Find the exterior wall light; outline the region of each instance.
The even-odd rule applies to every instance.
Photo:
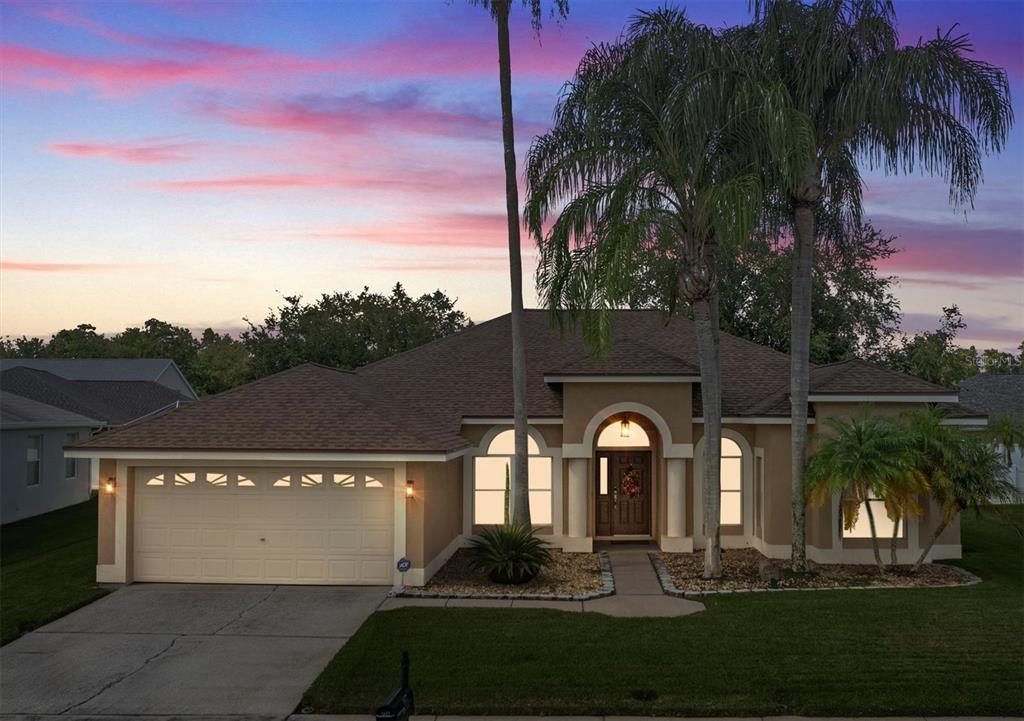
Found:
[[[110,494],[114,494],[116,490],[116,479],[113,477],[109,477],[104,484],[104,489],[105,493]]]
[[[627,419],[623,419],[620,423],[620,437],[625,438],[630,438],[630,421]]]
[[[414,495],[414,481],[410,480],[407,480],[405,490],[405,494],[407,498],[412,498]]]

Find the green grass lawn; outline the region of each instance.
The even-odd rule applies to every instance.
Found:
[[[741,595],[708,598],[706,612],[678,619],[626,619],[538,610],[410,608],[374,614],[329,664],[307,692],[302,704],[321,712],[370,712],[397,685],[399,649],[409,649],[418,713],[777,715],[1024,715],[1024,542],[1000,519],[967,517],[963,519],[964,559],[958,563],[985,579],[979,586],[954,589],[883,590]],[[1017,522],[1024,522],[1024,507],[1009,511]]]
[[[0,644],[8,642],[106,594],[108,590],[98,587],[95,581],[97,544],[97,501],[93,500],[0,527]]]

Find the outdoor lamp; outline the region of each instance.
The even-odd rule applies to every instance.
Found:
[[[620,437],[625,438],[630,438],[630,421],[627,419],[623,419],[620,423]]]
[[[414,484],[413,480],[407,480],[405,491],[406,498],[412,498],[414,495]]]
[[[116,479],[113,477],[109,477],[106,481],[104,485],[104,491],[108,494],[114,494],[116,487]]]

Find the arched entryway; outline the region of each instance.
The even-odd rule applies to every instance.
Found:
[[[596,435],[593,469],[594,527],[595,538],[606,540],[644,540],[653,538],[655,513],[656,471],[655,455],[657,442],[657,430],[649,420],[636,413],[622,412],[606,419]]]

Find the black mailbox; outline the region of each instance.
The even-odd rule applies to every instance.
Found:
[[[375,715],[376,721],[406,721],[415,711],[413,693],[409,685],[409,655],[407,651],[401,651],[401,686],[393,692],[385,704],[377,708]]]

